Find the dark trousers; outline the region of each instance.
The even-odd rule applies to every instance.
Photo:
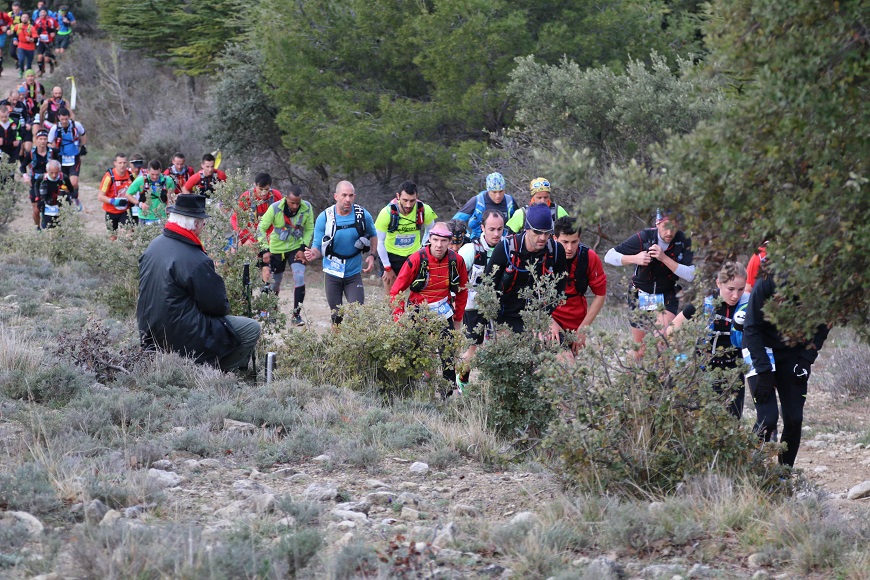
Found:
[[[776,369],[775,374],[776,390],[782,410],[783,428],[780,442],[785,443],[788,448],[780,454],[779,462],[793,467],[800,444],[804,405],[806,401],[808,381],[811,371],[811,364],[798,356],[794,351],[778,351],[774,353]],[[754,430],[765,440],[769,442],[776,429],[779,415],[776,395],[772,395],[766,402],[756,405],[757,418]],[[754,394],[757,376],[749,377],[750,391]]]

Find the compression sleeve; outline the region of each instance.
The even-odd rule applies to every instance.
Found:
[[[624,255],[618,252],[617,252],[615,248],[611,248],[605,255],[605,263],[615,266],[623,266],[622,259]]]
[[[695,266],[693,265],[678,264],[678,265],[674,273],[681,278],[689,282],[693,281],[695,274]]]
[[[425,225],[423,230],[421,234],[421,247],[426,245],[428,241],[430,231],[434,225],[434,221]]]
[[[385,269],[391,269],[391,265],[389,259],[388,252],[385,245],[386,234],[387,233],[381,230],[377,230],[377,236],[378,240],[377,247],[377,252],[380,259]]]

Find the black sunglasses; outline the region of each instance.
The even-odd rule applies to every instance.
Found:
[[[543,230],[536,229],[534,228],[530,228],[533,233],[537,235],[542,235],[546,234],[549,235],[553,235],[554,231],[553,229]]]

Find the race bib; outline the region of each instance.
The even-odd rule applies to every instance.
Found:
[[[410,235],[396,235],[394,243],[395,247],[400,248],[410,247],[414,245],[417,237],[415,233]]]
[[[745,363],[749,366],[749,371],[744,375],[748,378],[749,377],[756,376],[757,372],[752,362],[751,356],[748,348],[742,348],[742,355]],[[771,370],[772,372],[776,370],[773,352],[771,348],[765,346],[765,350],[767,354],[772,367]]]
[[[71,166],[75,165],[75,156],[67,155],[63,155],[62,158],[62,166]]]
[[[344,260],[331,259],[331,258],[324,256],[323,261],[323,272],[338,278],[344,278],[346,265]]]
[[[39,37],[39,41],[47,43],[49,40],[49,35],[47,34],[40,34]]]
[[[446,297],[434,303],[430,303],[429,306],[430,311],[434,312],[446,319],[452,318],[454,312],[452,307],[449,302],[448,297]]]
[[[140,209],[138,205],[132,207],[132,214],[134,217],[138,217],[140,214]]]
[[[49,205],[45,205],[43,212],[45,216],[53,217],[59,215],[59,206]]]
[[[639,309],[647,311],[656,311],[660,306],[664,307],[664,294],[651,294],[638,290],[638,303]]]

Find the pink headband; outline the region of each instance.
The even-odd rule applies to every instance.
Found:
[[[446,226],[440,225],[432,228],[429,233],[430,236],[434,235],[447,238],[452,238],[452,233]]]

